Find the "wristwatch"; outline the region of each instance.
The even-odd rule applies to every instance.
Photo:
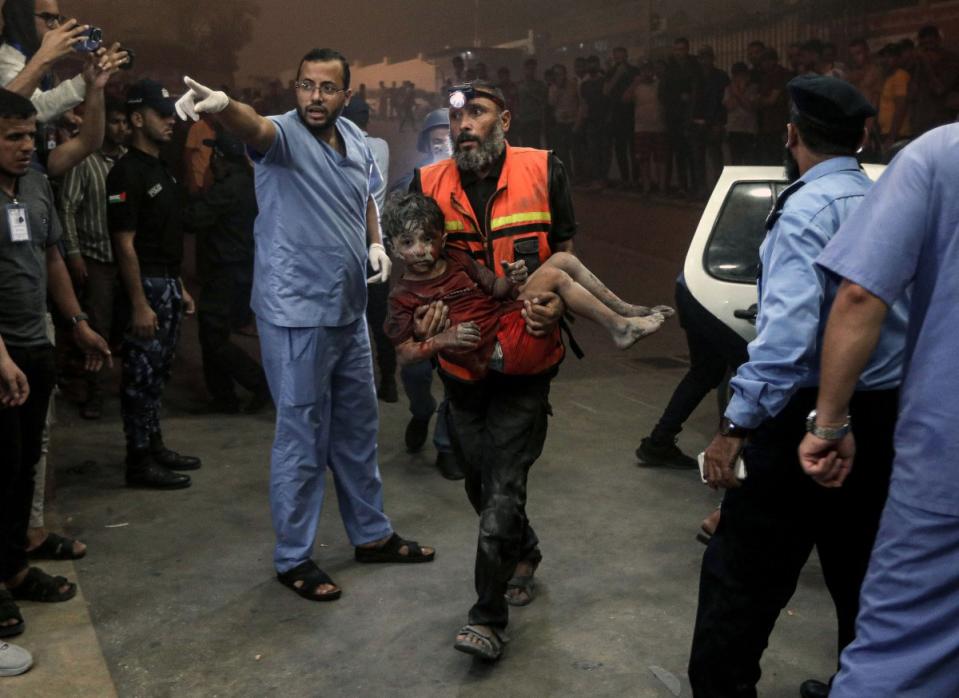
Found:
[[[84,321],[89,322],[89,317],[85,312],[81,312],[71,318],[72,327],[76,327],[80,322]]]
[[[737,438],[747,438],[751,432],[751,430],[737,425],[724,416],[721,420],[719,431],[722,436]]]
[[[837,427],[822,427],[816,424],[817,411],[813,410],[808,414],[806,422],[806,431],[821,439],[831,441],[838,441],[844,438],[851,430],[851,418],[847,415],[843,424]]]

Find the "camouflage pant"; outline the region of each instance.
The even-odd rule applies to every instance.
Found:
[[[129,331],[125,334],[122,347],[122,375],[121,408],[128,450],[144,450],[148,448],[150,435],[160,433],[159,414],[164,384],[169,377],[179,333],[182,314],[182,295],[179,281],[171,278],[144,278],[142,282],[146,300],[157,316],[158,330],[152,339],[145,340],[134,337]]]

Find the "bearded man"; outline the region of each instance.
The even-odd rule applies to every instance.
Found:
[[[492,370],[478,381],[440,371],[451,402],[453,446],[464,469],[467,496],[481,519],[474,577],[478,599],[469,612],[469,624],[456,635],[455,649],[493,660],[501,655],[509,605],[523,606],[533,601],[533,575],[542,558],[537,537],[525,516],[527,472],[541,454],[547,431],[549,384],[557,371],[555,367],[535,376],[511,376]],[[512,120],[502,91],[485,80],[451,88],[449,117],[454,156],[416,171],[410,189],[435,198],[445,216],[446,246],[466,252],[502,277],[505,263],[524,260],[530,274],[556,251],[572,252],[576,228],[569,183],[563,163],[546,150],[510,147],[505,140]],[[536,336],[556,335],[564,307],[558,295],[548,294],[525,304],[526,331]],[[421,341],[444,329],[446,309],[440,302],[420,309],[423,325],[432,328],[416,338]]]
[[[430,562],[435,551],[398,537],[383,510],[383,491],[377,463],[378,417],[369,336],[365,317],[367,260],[376,274],[369,282],[386,283],[391,265],[383,247],[374,192],[383,180],[362,131],[348,120],[339,118],[351,97],[349,64],[343,55],[331,49],[313,49],[302,58],[295,83],[297,109],[265,119],[248,106],[186,78],[189,91],[176,103],[180,117],[196,119],[208,113],[226,130],[246,143],[254,160],[259,211],[254,230],[256,248],[252,308],[256,314],[264,367],[278,415],[271,461],[271,508],[276,540],[274,564],[279,581],[310,601],[332,601],[342,592],[311,559],[324,495],[326,467],[333,471],[341,516],[359,562]]]

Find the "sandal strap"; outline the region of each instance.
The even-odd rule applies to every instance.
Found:
[[[459,634],[474,638],[488,647],[492,652],[497,653],[501,651],[503,646],[503,641],[499,634],[494,628],[490,628],[492,635],[486,635],[480,632],[472,625],[467,625],[460,629]]]
[[[407,557],[419,557],[423,555],[422,549],[416,541],[404,539],[394,532],[391,537],[379,550],[385,553],[389,553],[401,555],[401,550],[404,546],[407,547]]]
[[[336,586],[328,574],[319,568],[314,561],[309,560],[285,572],[277,574],[278,579],[283,583],[297,591],[303,591],[312,596],[318,596],[315,592],[316,587],[325,584]],[[303,585],[299,588],[295,587],[295,582],[303,581]]]
[[[11,590],[13,597],[29,600],[46,600],[68,597],[76,586],[63,576],[53,576],[36,567],[30,567],[22,583]],[[60,587],[69,586],[71,591],[60,593]]]

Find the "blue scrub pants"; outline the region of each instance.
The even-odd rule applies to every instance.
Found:
[[[378,415],[369,338],[365,316],[344,327],[284,328],[258,319],[263,364],[277,412],[276,431],[272,452],[270,495],[273,524],[277,540],[274,556],[276,572],[286,572],[311,558],[325,491],[325,469],[332,469],[341,516],[351,542],[355,547],[391,536],[391,523],[383,511],[383,492],[377,462]]]
[[[861,609],[856,628],[856,639],[841,655],[841,669],[831,689],[830,698],[917,698],[959,696],[959,517],[933,513],[896,501],[893,489],[887,502],[861,595]]]

